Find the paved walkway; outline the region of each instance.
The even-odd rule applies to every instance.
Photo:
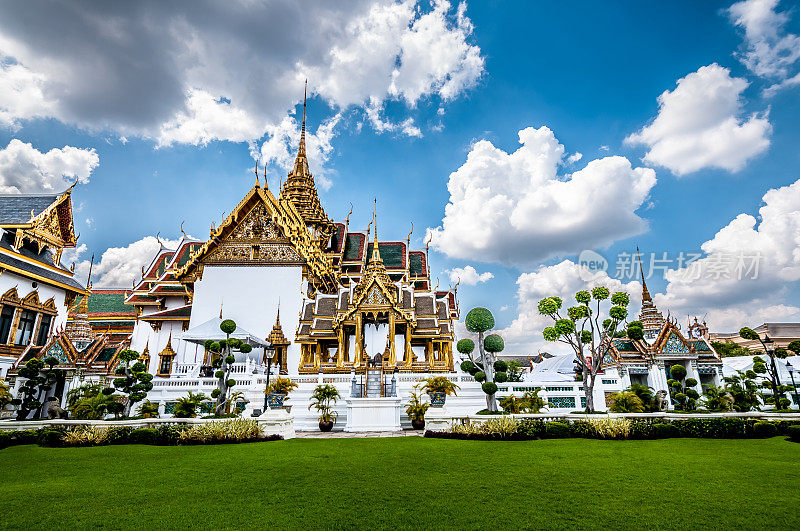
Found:
[[[325,433],[317,431],[296,431],[296,438],[369,438],[392,437],[418,437],[423,436],[424,431],[420,430],[403,430],[405,431],[382,432],[354,432],[334,431]]]

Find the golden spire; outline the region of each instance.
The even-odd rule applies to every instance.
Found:
[[[371,262],[382,262],[380,255],[379,248],[378,240],[377,217],[377,200],[375,197],[374,202],[375,202],[374,211],[373,221],[374,225],[374,238],[373,251],[371,259]]]
[[[288,173],[287,179],[280,188],[280,196],[292,203],[305,222],[309,226],[319,235],[323,236],[320,240],[325,240],[333,231],[332,223],[326,214],[319,200],[313,177],[309,169],[306,151],[306,117],[307,95],[307,80],[304,92],[303,114],[299,147],[292,171]]]
[[[642,289],[643,287],[642,296],[642,302],[652,302],[652,298],[647,288],[643,271],[641,256],[638,246],[637,247],[637,252],[642,282]]]

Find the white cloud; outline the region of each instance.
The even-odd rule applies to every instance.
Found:
[[[394,122],[383,117],[382,112],[382,104],[374,99],[366,108],[366,114],[370,123],[376,131],[380,133],[387,132],[399,132],[410,137],[422,137],[422,131],[414,124],[414,119],[410,117],[400,122]]]
[[[45,153],[40,152],[29,143],[24,143],[17,139],[12,139],[6,147],[0,150],[0,193],[38,193],[61,192],[77,180],[81,183],[88,183],[92,171],[99,165],[99,158],[94,149],[84,149],[68,146],[59,149],[55,148]]]
[[[567,158],[567,163],[572,164],[573,164],[581,160],[583,156],[581,152],[576,152],[572,154]]]
[[[732,5],[728,10],[733,24],[744,29],[746,50],[739,56],[744,65],[756,75],[780,81],[786,79],[797,66],[797,62],[800,57],[800,36],[785,32],[785,25],[790,20],[787,12],[775,12],[780,0],[746,0]]]
[[[450,282],[455,283],[460,282],[465,285],[472,286],[486,282],[495,276],[490,272],[478,273],[476,269],[470,265],[468,265],[463,268],[454,268],[444,271],[448,274]]]
[[[45,94],[46,79],[44,75],[33,73],[22,65],[2,62],[3,53],[0,48],[0,126],[9,127],[13,129],[18,127],[19,121],[50,116],[54,111],[54,103]]]
[[[742,169],[748,160],[767,150],[770,144],[771,125],[766,117],[754,114],[746,118],[741,118],[742,106],[741,94],[749,84],[744,79],[731,77],[729,70],[714,63],[678,80],[676,88],[672,91],[666,91],[659,96],[659,112],[653,122],[627,138],[626,143],[647,145],[648,150],[643,160],[648,163],[664,166],[680,176],[705,168],[718,168],[734,172]]]
[[[556,172],[564,157],[564,146],[559,143],[550,128],[525,128],[519,132],[520,148],[509,154],[483,139],[473,145],[464,164],[450,175],[448,185],[450,200],[441,226],[427,230],[434,248],[454,258],[501,262],[507,264],[530,264],[554,256],[579,253],[582,249],[608,245],[617,240],[643,232],[647,227],[646,221],[636,215],[636,210],[642,206],[656,182],[655,171],[645,168],[632,168],[626,157],[612,156],[593,160],[567,178]]]
[[[630,320],[638,313],[641,294],[641,284],[635,281],[625,284],[603,273],[590,282],[584,282],[581,278],[581,268],[569,259],[550,266],[541,266],[533,272],[520,274],[517,281],[517,316],[509,326],[497,332],[503,337],[506,343],[505,352],[511,354],[534,355],[540,351],[555,353],[571,352],[564,344],[547,342],[542,337],[543,328],[552,325],[552,320],[538,313],[538,302],[543,298],[551,296],[561,297],[566,308],[575,305],[574,296],[577,291],[605,285],[611,292],[626,291],[631,297],[631,303],[628,307]]]
[[[435,97],[447,102],[475,85],[485,65],[478,46],[471,43],[473,28],[462,3],[455,8],[447,2],[364,0],[321,3],[312,10],[291,0],[276,0],[268,3],[241,1],[223,5],[209,0],[195,0],[190,10],[179,4],[145,0],[134,4],[110,3],[100,9],[65,5],[46,5],[34,0],[7,6],[0,22],[0,118],[1,124],[14,125],[31,118],[50,117],[88,129],[109,128],[124,136],[137,135],[155,139],[161,146],[179,143],[202,145],[214,140],[257,141],[279,124],[300,98],[304,79],[308,77],[310,94],[329,102],[335,114],[351,106],[366,108],[370,102],[401,101],[409,113],[420,100]],[[398,132],[414,136],[421,134],[412,121],[402,119]]]
[[[764,204],[759,211],[759,219],[749,214],[739,214],[710,240],[702,244],[703,257],[680,269],[667,271],[666,276],[668,283],[665,292],[654,297],[658,304],[678,315],[701,315],[708,313],[709,326],[723,330],[735,330],[747,324],[756,325],[765,319],[782,320],[794,320],[800,316],[800,309],[787,301],[790,290],[797,287],[800,280],[800,180],[788,186],[769,190],[763,197]]]
[[[193,89],[189,91],[186,103],[186,109],[177,113],[175,117],[162,125],[158,137],[158,143],[159,147],[168,146],[177,143],[204,145],[213,140],[224,139],[234,142],[242,142],[263,137],[266,125],[253,117],[243,110],[202,90]]]
[[[96,257],[92,272],[92,285],[97,288],[128,288],[132,286],[133,281],[141,278],[141,268],[149,265],[152,260],[161,248],[161,244],[156,237],[147,236],[124,247],[112,247],[103,252],[99,259]],[[76,261],[75,273],[76,279],[83,283],[87,282],[91,260],[84,259],[87,249],[85,244],[81,244],[78,248],[64,253],[61,262],[67,265]],[[161,239],[165,247],[174,248],[179,240],[169,240]]]

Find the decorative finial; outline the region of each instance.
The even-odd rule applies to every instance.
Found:
[[[184,238],[188,238],[188,237],[184,229],[184,226],[185,220],[181,222],[180,229],[182,234]]]
[[[258,161],[256,157],[254,168],[255,178],[255,187],[260,187],[260,184],[258,174],[258,169],[257,165]]]
[[[643,271],[641,256],[638,246],[636,246],[639,263],[640,271],[642,282],[642,302],[652,302],[652,297],[651,297],[647,288]]]
[[[428,254],[429,246],[432,239],[432,234],[429,233],[428,237],[425,244],[426,255]]]
[[[221,297],[220,310],[219,314],[219,318],[222,319],[223,317],[223,309],[224,299],[225,298]]]
[[[90,290],[92,285],[91,283],[91,279],[93,267],[94,257],[94,253],[91,258],[89,272],[87,280],[87,290]]]
[[[407,236],[407,246],[410,245],[410,238],[413,232],[413,227],[414,229],[413,222],[412,220],[411,225],[411,229]]]
[[[305,81],[304,93],[303,112],[301,131],[301,136],[298,154],[298,156],[305,156],[305,147],[306,125],[306,113],[307,91],[307,78]]]
[[[268,184],[266,163],[265,161],[264,168],[264,179],[265,181],[264,186],[267,190],[268,188]]]
[[[354,203],[350,202],[350,209],[346,217],[346,228],[349,228],[349,218],[353,211],[353,204]]]

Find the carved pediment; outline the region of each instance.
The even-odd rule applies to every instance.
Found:
[[[363,301],[363,304],[369,306],[378,306],[389,305],[389,301],[384,294],[377,284],[376,282],[368,292],[366,296]]]
[[[228,238],[228,240],[260,241],[271,240],[282,240],[284,237],[280,229],[268,211],[263,203],[257,203],[236,227]]]

